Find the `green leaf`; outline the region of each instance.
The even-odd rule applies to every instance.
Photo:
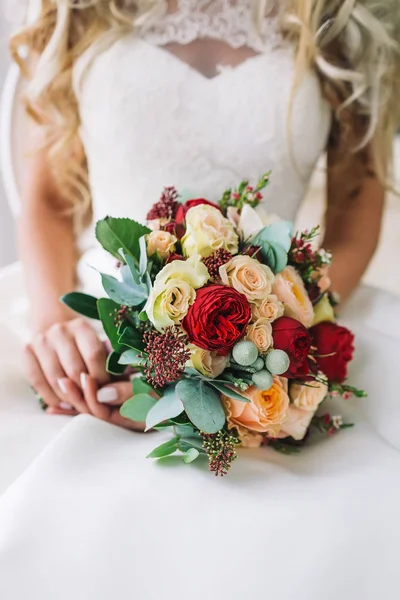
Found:
[[[172,454],[178,450],[178,444],[179,438],[174,438],[169,441],[162,444],[152,451],[146,458],[162,458],[168,456]]]
[[[251,240],[251,244],[255,246],[259,246],[262,258],[270,267],[274,273],[278,273],[284,269],[287,264],[287,255],[290,248],[293,233],[292,224],[286,221],[279,221],[265,227]]]
[[[210,380],[207,382],[214,387],[220,392],[226,396],[230,398],[238,400],[242,402],[248,403],[251,401],[250,400],[237,392],[233,390],[229,387],[217,382]]]
[[[124,417],[133,421],[142,423],[146,421],[147,414],[157,401],[157,400],[153,398],[147,394],[142,393],[135,396],[127,401],[121,406],[120,410],[120,414]]]
[[[124,349],[123,345],[119,343],[118,327],[116,323],[117,313],[121,306],[110,299],[102,298],[97,301],[97,307],[102,324],[106,334],[115,352],[121,353]]]
[[[122,248],[126,254],[130,255],[138,261],[140,255],[139,240],[144,235],[150,233],[150,229],[130,219],[124,218],[119,218],[107,217],[96,224],[96,237],[105,250],[112,254],[118,259],[120,258],[120,249]]]
[[[148,316],[146,312],[144,311],[143,311],[139,313],[138,317],[141,322],[147,322],[148,320]]]
[[[119,361],[120,357],[120,353],[113,352],[108,356],[106,364],[106,369],[108,373],[119,376],[123,374],[126,370],[126,366],[121,364]]]
[[[148,299],[147,287],[141,283],[138,287],[132,279],[132,286],[124,281],[120,282],[115,278],[110,275],[105,274],[101,274],[103,288],[109,297],[120,304],[128,306],[137,306],[144,303]]]
[[[177,396],[175,390],[175,386],[170,386],[165,390],[163,395],[147,414],[146,423],[146,431],[147,431],[160,423],[179,416],[184,410],[184,406]]]
[[[224,426],[226,418],[219,395],[213,388],[203,381],[186,379],[178,382],[176,386],[176,393],[183,404],[188,417],[193,424],[201,431],[205,433],[216,433]]]
[[[134,329],[130,326],[126,326],[121,335],[119,335],[119,343],[131,348],[138,350],[144,349],[144,344],[142,340],[142,335],[138,331]]]
[[[142,236],[139,241],[140,253],[140,257],[139,268],[140,274],[143,278],[144,273],[146,272],[148,259],[147,258],[147,252],[146,237]]]
[[[140,358],[140,356],[141,352],[135,349],[128,349],[130,350],[126,350],[123,354],[119,356],[119,365],[128,365],[134,367],[140,366],[140,365],[144,358]]]
[[[73,292],[63,296],[61,300],[64,304],[76,312],[85,316],[92,319],[100,319],[97,307],[97,298],[93,297],[93,296],[78,292]]]
[[[142,377],[134,377],[132,381],[132,386],[134,395],[144,394],[148,394],[154,391],[153,387]]]
[[[130,270],[131,277],[136,284],[139,285],[141,284],[141,277],[136,265],[135,260],[121,248],[119,251],[119,253],[121,257],[125,262],[126,263],[125,267]]]
[[[200,455],[200,453],[197,449],[192,447],[187,450],[184,455],[183,459],[186,464],[189,464],[196,460]]]

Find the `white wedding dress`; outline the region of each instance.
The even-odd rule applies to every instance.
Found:
[[[172,458],[156,464],[144,457],[157,443],[157,434],[134,434],[83,415],[72,419],[42,415],[21,373],[17,357],[18,342],[12,334],[14,317],[1,319],[0,414],[0,474],[8,483],[24,470],[0,499],[0,598],[7,600],[169,600],[173,598],[232,600],[270,596],[282,600],[373,600],[398,597],[398,549],[400,542],[400,406],[397,377],[400,348],[400,306],[398,300],[378,291],[359,289],[341,318],[357,335],[357,355],[351,370],[351,381],[369,391],[369,399],[334,403],[332,410],[355,422],[356,427],[329,440],[317,441],[297,456],[282,456],[269,449],[243,450],[227,478],[216,480],[200,462],[187,466]],[[331,113],[321,94],[316,74],[307,73],[296,95],[290,127],[294,162],[288,142],[287,116],[294,69],[293,48],[279,35],[278,16],[272,10],[259,35],[254,28],[249,2],[181,0],[177,16],[157,16],[139,31],[109,43],[93,61],[86,55],[75,68],[75,82],[92,187],[95,219],[108,214],[142,219],[165,185],[176,185],[184,194],[217,200],[220,192],[244,178],[253,179],[272,168],[271,184],[264,198],[266,210],[294,220],[314,166],[327,142]],[[235,58],[245,49],[247,57],[236,66],[210,66],[202,73],[179,58],[176,49],[197,39],[219,41]],[[79,272],[84,288],[93,291],[98,285],[88,264],[114,269],[114,262],[92,247],[93,233],[87,233]]]

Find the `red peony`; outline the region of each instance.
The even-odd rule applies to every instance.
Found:
[[[185,220],[186,214],[190,208],[203,204],[209,205],[221,210],[217,205],[207,200],[202,198],[192,199],[185,202],[184,204],[180,205],[177,211],[175,219],[177,223],[181,223]]]
[[[290,361],[290,365],[288,371],[282,375],[288,378],[304,378],[310,373],[308,357],[310,352],[311,344],[311,338],[307,329],[298,321],[289,317],[281,317],[272,323],[273,331],[273,344],[275,349],[279,349],[284,351],[288,354]]]
[[[183,327],[187,333],[190,341],[202,349],[216,351],[221,355],[226,355],[244,334],[251,317],[251,310],[250,305],[246,297],[233,289],[222,285],[210,285],[197,291],[196,300],[189,310],[187,315],[183,321]]]
[[[347,377],[347,369],[348,363],[352,360],[354,351],[354,335],[346,328],[331,322],[323,322],[310,329],[313,344],[317,349],[315,357],[319,368],[328,378],[331,382],[342,383]]]

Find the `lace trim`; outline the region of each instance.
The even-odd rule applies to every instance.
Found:
[[[278,27],[275,0],[268,0],[269,10],[269,15],[261,19],[261,24],[257,26],[254,0],[177,0],[176,11],[168,12],[168,1],[164,0],[162,13],[155,19],[142,26],[141,37],[153,45],[162,46],[172,43],[183,45],[189,44],[197,39],[212,39],[225,42],[235,49],[246,46],[259,53],[277,46],[281,44],[283,39]]]

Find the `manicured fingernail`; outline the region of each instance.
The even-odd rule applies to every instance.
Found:
[[[59,405],[60,408],[68,411],[73,410],[73,406],[66,402],[60,402]]]
[[[97,392],[97,402],[106,404],[110,402],[116,401],[118,398],[118,394],[116,389],[112,387],[104,387]]]
[[[63,394],[67,394],[67,389],[64,380],[60,378],[60,379],[57,380],[58,385],[60,389]]]
[[[81,372],[80,379],[82,390],[85,390],[87,382],[87,375],[86,373],[82,373]]]

